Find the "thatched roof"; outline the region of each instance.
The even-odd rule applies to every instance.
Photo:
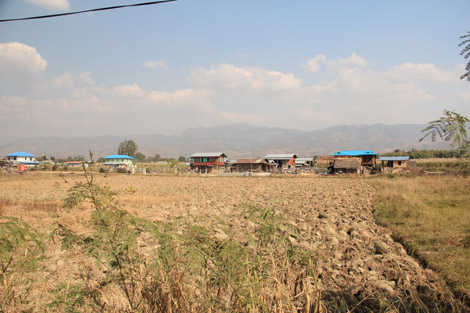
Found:
[[[359,158],[342,158],[340,159],[335,159],[334,164],[334,168],[337,169],[360,169],[361,165],[361,159]]]

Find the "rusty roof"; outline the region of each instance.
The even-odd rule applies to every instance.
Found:
[[[273,165],[269,161],[263,158],[259,159],[240,159],[233,163],[236,164],[261,164],[261,163]]]

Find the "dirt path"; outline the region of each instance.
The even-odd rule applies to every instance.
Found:
[[[301,235],[298,239],[291,238],[292,242],[314,252],[317,263],[318,282],[326,302],[366,304],[370,307],[379,306],[384,296],[391,305],[404,301],[423,303],[432,311],[451,311],[459,309],[449,290],[442,281],[433,271],[422,268],[415,259],[409,256],[401,245],[393,241],[389,231],[377,225],[372,215],[374,190],[364,179],[352,178],[314,178],[188,177],[136,176],[118,175],[108,177],[104,182],[117,192],[116,203],[134,214],[150,220],[167,221],[184,218],[202,224],[213,230],[215,235],[223,236],[218,231],[219,223],[223,221],[236,233],[238,229],[249,230],[254,226],[240,216],[244,206],[249,205],[262,208],[273,207],[279,215],[300,229]],[[67,188],[79,177],[67,176],[68,185],[59,176],[52,176],[42,180],[24,178],[12,181],[0,181],[1,190],[0,199],[8,199],[16,201],[58,201],[62,199]],[[0,214],[20,216],[30,223],[40,222],[43,228],[50,227],[57,219],[72,228],[80,230],[81,221],[87,218],[86,208],[79,212],[61,210],[54,212],[46,212],[42,209],[14,203],[0,207]],[[51,252],[49,274],[58,276],[71,269],[70,260],[63,262],[64,252]],[[18,190],[28,190],[27,193],[18,194]]]

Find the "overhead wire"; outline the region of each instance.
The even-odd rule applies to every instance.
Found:
[[[129,7],[132,7],[152,5],[161,4],[163,3],[176,1],[178,0],[161,0],[155,1],[138,3],[132,4],[122,5],[107,7],[79,11],[62,13],[46,15],[29,17],[18,18],[6,19],[1,19],[0,22],[7,22],[27,20],[41,19],[58,17],[63,16],[79,14],[93,12],[118,9]]]

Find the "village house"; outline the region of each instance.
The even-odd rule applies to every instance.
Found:
[[[339,158],[334,160],[333,166],[333,170],[335,173],[354,174],[360,174],[362,170],[361,161],[361,159],[356,157],[353,157],[349,158]]]
[[[284,171],[282,172],[289,171],[295,169],[295,161],[297,157],[295,154],[269,154],[265,157],[269,162],[273,162],[277,164],[277,167],[279,171]]]
[[[6,160],[11,162],[15,165],[23,164],[24,165],[28,167],[35,166],[39,164],[39,162],[35,160],[35,155],[25,152],[15,152],[5,156]]]
[[[88,167],[88,164],[83,161],[69,161],[71,162],[67,162],[66,165],[68,167],[84,167],[82,166]]]
[[[410,156],[390,156],[388,157],[381,157],[380,156],[379,161],[381,161],[382,169],[383,172],[394,172],[392,171],[397,170],[399,171],[408,167],[409,157]]]
[[[240,159],[234,162],[231,166],[231,170],[235,172],[272,172],[276,165],[275,163],[271,162],[269,162],[266,158],[263,158],[259,159]]]
[[[356,157],[361,159],[361,166],[366,167],[375,167],[377,154],[370,150],[354,150],[352,151],[340,151],[331,155],[334,159],[343,158],[349,158]]]
[[[312,156],[312,158],[296,158],[295,161],[295,166],[298,171],[308,171],[312,170],[315,166],[315,160]]]
[[[364,173],[365,170],[372,171],[376,166],[376,160],[377,154],[370,150],[353,150],[351,151],[340,151],[331,155],[333,158],[333,163],[330,167],[334,172],[353,173],[355,172],[360,173]],[[338,161],[344,159],[354,159],[349,162],[345,161]]]
[[[227,157],[226,153],[220,152],[201,152],[199,153],[195,153],[190,156],[190,166],[193,171],[200,173],[204,173],[202,172],[208,173],[215,169],[219,170],[220,169],[225,169],[225,161]]]
[[[133,163],[134,158],[126,155],[111,155],[104,157],[105,161],[103,165],[122,168],[128,167],[126,168],[133,168],[134,166],[134,161]]]

